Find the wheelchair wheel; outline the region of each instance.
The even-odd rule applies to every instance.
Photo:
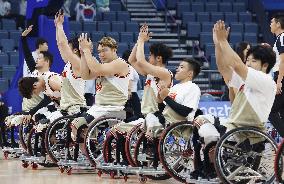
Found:
[[[154,141],[156,140],[151,141],[147,139],[144,132],[141,132],[138,137],[135,147],[134,152],[134,158],[135,166],[138,167],[158,168],[161,168],[161,164],[159,160],[158,153],[158,148],[157,150],[158,144],[158,140]],[[145,175],[149,178],[153,180],[165,180],[170,178],[171,177],[167,174],[164,174],[160,175]]]
[[[107,163],[111,163],[115,162],[115,163],[124,165],[128,165],[127,159],[124,148],[125,142],[125,136],[121,134],[117,134],[117,139],[113,134],[109,133],[108,134],[105,141],[104,140],[103,151],[104,161]]]
[[[191,139],[194,126],[189,122],[180,122],[172,125],[166,128],[163,132],[161,136],[158,148],[159,148],[159,154],[160,160],[163,165],[163,167],[167,172],[171,176],[177,180],[181,182],[186,183],[186,179],[188,176],[188,174],[194,170],[194,151],[193,144]]]
[[[43,132],[37,133],[35,128],[32,128],[28,136],[27,145],[27,151],[29,155],[37,157],[45,157],[45,160],[41,163],[37,163],[40,165],[46,167],[54,167],[58,165],[52,161],[48,160],[46,156],[46,150],[44,142],[46,130],[41,131]]]
[[[38,156],[37,153],[38,153],[42,154],[39,156],[45,156],[46,151],[44,147],[44,136],[45,132],[44,131],[39,133],[37,133],[35,128],[32,128],[30,132],[28,138],[27,145],[27,149],[29,154],[34,156]]]
[[[274,169],[273,167],[275,156],[277,149],[277,145],[273,139],[265,133],[260,131],[256,128],[250,127],[244,127],[240,128],[237,128],[230,131],[223,135],[218,143],[217,142],[215,153],[215,165],[216,173],[223,183],[234,183],[240,184],[253,182],[254,183],[272,183],[275,178]]]
[[[111,127],[118,123],[122,123],[122,121],[116,118],[101,118],[94,121],[89,125],[88,130],[85,136],[84,143],[84,144],[86,155],[91,164],[95,167],[98,162],[103,162],[103,146],[105,139],[106,141],[106,136]]]
[[[19,140],[21,145],[23,149],[27,151],[27,142],[29,133],[33,126],[33,122],[32,121],[26,124],[20,124],[19,127]]]
[[[283,166],[284,168],[283,164],[284,148],[284,139],[279,146],[278,149],[278,150],[276,154],[274,166],[276,178],[279,183],[283,183]]]
[[[74,145],[71,136],[71,131],[70,124],[76,116],[70,115],[68,116],[61,117],[52,122],[48,127],[45,136],[45,144],[47,153],[53,162],[56,163],[61,159],[65,159],[66,155],[67,156],[71,157],[71,154],[74,153]]]
[[[29,133],[27,139],[27,151],[29,155],[33,156],[34,154],[34,150],[33,150],[35,143],[35,128],[32,128]]]
[[[104,162],[109,163],[113,163],[115,160],[116,143],[116,139],[113,134],[108,133],[107,137],[106,135],[106,140],[104,141],[103,148],[103,154]]]
[[[137,141],[138,137],[139,134],[144,131],[141,127],[142,123],[139,123],[139,124],[132,128],[130,132],[127,134],[125,142],[125,151],[128,163],[132,166],[134,167],[136,165],[133,157],[134,153],[135,146]]]

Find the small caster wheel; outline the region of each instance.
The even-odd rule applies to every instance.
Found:
[[[23,168],[26,168],[30,165],[26,162],[23,162],[22,165]]]
[[[39,165],[35,163],[31,163],[33,164],[31,165],[33,170],[37,170],[38,166]]]
[[[144,176],[140,176],[139,178],[139,182],[142,183],[146,183],[147,182],[147,178]]]
[[[114,179],[115,175],[114,171],[111,171],[110,174],[111,179]]]
[[[9,155],[9,153],[8,152],[4,152],[4,159],[7,160]]]
[[[124,181],[127,182],[128,178],[128,176],[126,175],[124,175]]]
[[[60,172],[63,173],[64,173],[64,169],[65,171],[64,167],[59,167]]]
[[[101,177],[102,173],[102,171],[100,170],[98,170],[98,176]]]
[[[72,173],[72,168],[67,168],[66,171],[67,175],[71,175]]]

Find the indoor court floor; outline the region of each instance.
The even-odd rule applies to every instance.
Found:
[[[21,166],[21,161],[17,159],[10,158],[7,160],[3,160],[3,153],[0,148],[0,184],[129,184],[140,183],[136,176],[131,176],[126,183],[123,178],[117,179],[111,179],[109,175],[103,175],[100,178],[97,174],[89,173],[79,173],[75,171],[71,175],[63,174],[59,172],[58,168],[46,168],[39,166],[37,170],[33,170],[31,167],[26,168],[26,169]],[[173,179],[162,181],[157,181],[149,180],[145,183],[158,184],[173,184],[180,183]]]

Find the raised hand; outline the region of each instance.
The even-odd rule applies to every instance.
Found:
[[[84,50],[88,49],[88,50],[92,51],[93,45],[91,40],[89,40],[91,39],[87,37],[87,33],[82,33],[78,39],[79,43],[79,49],[83,51]]]
[[[140,29],[139,36],[138,35],[138,40],[140,40],[144,42],[149,41],[151,39],[152,33],[150,32],[149,34],[148,26],[145,22]]]
[[[22,34],[23,37],[27,36],[32,30],[33,25],[31,25],[23,31]]]
[[[32,116],[30,115],[25,115],[23,118],[22,123],[25,124],[29,123],[32,118]]]
[[[55,27],[59,26],[57,25],[62,25],[64,21],[64,14],[63,10],[60,10],[56,13],[54,21]]]
[[[213,39],[214,43],[216,42],[227,41],[230,29],[230,28],[229,26],[226,30],[224,21],[219,20],[214,26],[213,31]],[[215,32],[215,36],[214,34]]]

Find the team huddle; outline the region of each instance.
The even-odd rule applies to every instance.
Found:
[[[156,170],[163,170],[164,174],[145,174],[152,179],[166,179],[172,177],[182,182],[194,182],[201,178],[209,180],[219,177],[223,183],[273,182],[275,175],[271,165],[267,164],[272,156],[265,158],[264,152],[272,154],[276,152],[276,144],[270,137],[265,134],[265,124],[268,120],[278,88],[270,73],[276,62],[276,55],[271,46],[261,44],[252,47],[248,50],[245,64],[231,47],[228,41],[229,30],[223,21],[216,22],[212,30],[217,66],[227,86],[237,89],[227,123],[221,124],[217,117],[209,114],[205,115],[198,108],[202,90],[193,82],[202,69],[199,62],[192,58],[185,58],[181,61],[174,74],[167,68],[167,62],[172,55],[172,50],[163,43],[153,43],[150,47],[150,55],[147,59],[144,50],[145,43],[151,39],[151,34],[146,23],[141,27],[137,41],[130,54],[127,61],[117,56],[118,43],[112,37],[103,37],[95,46],[87,34],[83,33],[77,38],[67,39],[63,28],[64,14],[58,12],[55,17],[56,37],[57,45],[65,65],[61,74],[49,71],[53,62],[53,56],[48,50],[47,41],[40,39],[36,43],[37,48],[36,52],[31,52],[26,37],[32,29],[30,25],[22,34],[21,39],[28,73],[18,83],[20,93],[24,97],[22,105],[24,111],[7,117],[5,121],[6,129],[17,126],[30,127],[34,132],[23,133],[22,147],[28,149],[28,158],[50,157],[51,161],[56,164],[65,159],[80,162],[80,158],[87,158],[93,167],[103,162],[136,167],[150,167]],[[131,93],[129,87],[134,74],[133,70],[146,77],[141,105],[141,115],[130,121],[125,121],[126,116],[125,107]],[[85,89],[86,81],[95,81],[96,93],[94,103],[87,106],[85,95]],[[4,135],[3,146],[19,147],[13,136],[10,144]],[[97,51],[99,58],[93,55],[94,46]],[[146,156],[140,161],[138,154]],[[62,130],[67,132],[63,135],[57,133]],[[28,139],[34,139],[33,145],[31,140],[25,143]],[[65,149],[65,158],[62,155]],[[49,159],[44,159],[45,164]]]

